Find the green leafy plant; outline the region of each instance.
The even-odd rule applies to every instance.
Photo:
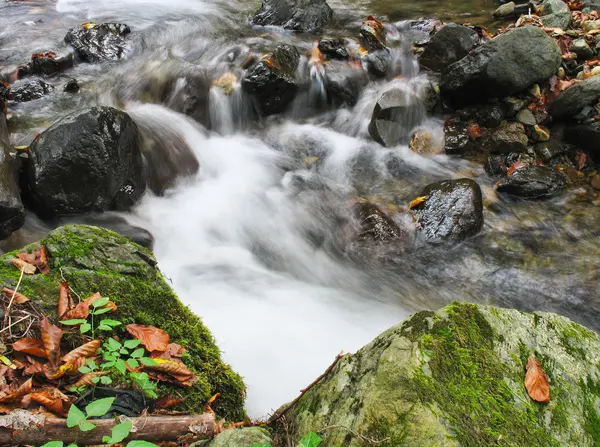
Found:
[[[104,307],[110,303],[110,299],[106,297],[103,297],[91,303],[92,308],[89,313],[91,317],[91,322],[88,322],[87,319],[74,319],[61,321],[61,325],[71,326],[75,326],[79,325],[79,329],[82,334],[90,332],[92,333],[92,338],[95,338],[95,330],[108,331],[123,324],[119,321],[111,319],[101,319],[96,328],[94,325],[94,317],[104,314],[111,311],[112,307]]]
[[[67,416],[67,427],[72,428],[77,427],[82,431],[86,432],[94,429],[97,426],[87,420],[91,417],[100,417],[105,415],[110,409],[115,399],[112,397],[96,400],[87,405],[85,409],[85,413],[79,409],[76,405],[71,405],[70,409]]]

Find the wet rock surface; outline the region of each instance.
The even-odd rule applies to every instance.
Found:
[[[408,143],[411,130],[420,123],[424,116],[424,111],[423,106],[418,95],[409,89],[395,88],[383,94],[375,106],[369,126],[369,133],[373,139],[384,146],[389,147]]]
[[[438,31],[427,45],[419,60],[421,65],[434,71],[440,72],[448,66],[458,61],[467,55],[475,46],[479,39],[477,33],[473,30],[465,26],[454,24],[447,24]]]
[[[549,110],[550,114],[556,117],[563,117],[576,114],[582,109],[600,99],[600,76],[593,76],[580,83],[576,84],[561,92],[549,106]]]
[[[32,60],[26,64],[19,66],[17,70],[17,74],[19,79],[29,76],[35,75],[42,76],[51,76],[73,67],[74,63],[73,54],[68,54],[64,56],[58,56],[51,52],[46,52],[33,55]]]
[[[446,68],[442,73],[440,88],[444,99],[452,105],[457,106],[480,102],[490,98],[501,98],[521,91],[535,83],[546,80],[556,73],[561,63],[561,53],[556,43],[538,27],[526,26],[509,31],[478,47],[461,60]]]
[[[319,41],[318,46],[319,51],[328,59],[337,59],[346,60],[349,55],[346,46],[346,42],[344,38],[324,38]]]
[[[253,97],[260,114],[265,116],[283,112],[294,98],[298,89],[298,84],[295,78],[295,72],[298,66],[300,56],[297,49],[291,45],[283,44],[277,47],[272,54],[254,66],[242,80],[242,89]]]
[[[367,74],[362,69],[354,67],[344,61],[329,61],[325,68],[325,86],[328,97],[328,102],[337,106],[346,105],[355,106],[362,91],[369,81]]]
[[[466,153],[472,147],[467,128],[467,124],[456,120],[448,120],[444,125],[445,144],[444,148],[446,153],[453,155],[458,155]]]
[[[75,49],[76,57],[83,62],[93,63],[105,60],[117,60],[125,57],[128,50],[128,43],[125,37],[131,33],[129,26],[117,23],[103,23],[101,24],[86,24],[78,28],[71,28],[65,37],[65,42]]]
[[[512,152],[522,152],[527,148],[528,142],[528,138],[525,132],[525,128],[521,123],[509,122],[510,123],[505,123],[495,130],[491,135],[488,142],[488,147],[491,152],[507,153]]]
[[[2,140],[0,140],[0,240],[9,236],[12,232],[17,230],[24,224],[25,218],[25,211],[21,200],[20,193],[17,182],[17,173],[16,164],[12,158],[8,147],[3,144]]]
[[[553,196],[561,192],[565,185],[565,178],[553,169],[546,166],[533,166],[529,165],[515,170],[504,179],[497,187],[498,192],[514,196],[532,199],[540,199]]]
[[[26,102],[41,98],[54,90],[54,87],[39,79],[32,79],[30,80],[25,80],[17,82],[11,86],[11,93],[9,98],[13,101],[20,102]]]
[[[317,30],[323,27],[333,17],[333,12],[325,0],[300,0],[293,2],[289,2],[285,0],[262,0],[261,9],[253,16],[252,23],[257,25],[266,26],[270,25],[281,26],[286,29],[303,32],[309,32]]]
[[[565,129],[564,137],[567,142],[576,146],[579,148],[589,151],[592,157],[598,162],[600,162],[600,121],[593,121],[595,122],[570,126]]]
[[[47,216],[109,210],[128,210],[144,192],[146,184],[137,126],[126,113],[110,107],[95,107],[68,115],[57,121],[31,144],[29,152],[30,156],[26,171],[27,194],[35,210],[41,215]]]
[[[477,183],[469,179],[461,179],[457,180],[448,180],[431,184],[424,188],[420,195],[425,200],[414,208],[415,216],[421,231],[427,241],[435,244],[447,242],[452,243],[459,242],[478,233],[483,225],[483,210],[481,189]]]
[[[380,242],[387,242],[404,238],[406,234],[393,220],[376,205],[368,202],[363,202],[355,205],[353,209],[355,216],[359,223],[359,233],[358,238],[363,241]]]

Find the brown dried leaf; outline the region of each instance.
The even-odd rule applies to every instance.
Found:
[[[74,387],[87,386],[93,386],[95,385],[93,381],[94,378],[104,376],[109,374],[109,372],[107,371],[95,371],[97,372],[92,372],[85,374],[73,385]]]
[[[156,358],[154,359],[155,365],[148,366],[144,366],[144,370],[151,370],[166,373],[176,377],[180,381],[185,381],[193,376],[193,372],[188,369],[180,360],[176,359],[169,359],[171,360]]]
[[[49,358],[44,348],[43,342],[39,339],[28,338],[24,338],[12,344],[13,349],[18,352],[22,352],[28,354],[38,357],[45,358]]]
[[[40,323],[40,326],[44,348],[47,354],[51,366],[55,366],[57,364],[60,357],[60,341],[63,334],[63,331],[50,323],[45,316]]]
[[[136,339],[140,340],[141,344],[146,347],[149,352],[158,351],[162,352],[166,351],[170,338],[170,336],[164,331],[153,326],[142,325],[138,324],[131,324],[126,326],[127,331]]]
[[[11,402],[19,402],[25,395],[29,394],[32,390],[32,379],[30,378],[22,384],[15,390],[9,393],[0,399],[0,403]]]
[[[27,356],[28,363],[23,370],[23,374],[27,376],[32,375],[39,374],[44,372],[44,364],[35,359],[31,357]]]
[[[34,393],[30,394],[31,400],[32,400],[40,404],[56,415],[61,416],[66,416],[67,412],[64,403],[62,399],[58,397],[53,397],[47,390],[42,392]]]
[[[25,274],[32,275],[36,272],[37,268],[33,265],[18,258],[14,258],[11,260],[12,264],[20,270],[24,272]]]
[[[184,399],[180,398],[175,398],[168,394],[160,397],[155,403],[155,408],[160,409],[166,409],[176,405],[178,405],[184,402]]]
[[[41,247],[36,249],[33,253],[24,252],[17,254],[17,257],[22,260],[37,267],[39,271],[43,274],[49,274],[50,270],[47,261],[47,257],[45,248]]]
[[[59,296],[57,305],[59,318],[61,318],[68,312],[74,308],[74,302],[70,293],[70,289],[68,281],[62,281],[60,284]]]
[[[2,292],[6,293],[9,297],[11,301],[12,300],[13,304],[23,304],[30,301],[30,299],[24,295],[14,291],[8,288],[4,287],[3,289],[2,287]]]
[[[545,373],[541,367],[540,363],[533,357],[529,357],[526,367],[527,372],[525,376],[525,386],[530,397],[537,402],[548,402],[550,399],[550,387]]]
[[[83,301],[78,303],[75,307],[66,313],[60,318],[61,320],[78,319],[86,319],[89,315],[89,309],[93,302],[101,298],[100,293],[96,292],[95,294]]]
[[[80,358],[86,358],[94,356],[101,345],[101,340],[93,340],[84,344],[73,350],[67,354],[62,358],[63,362],[68,363],[72,363],[76,360]]]

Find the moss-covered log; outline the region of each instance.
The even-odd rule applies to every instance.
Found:
[[[56,317],[56,307],[61,276],[68,280],[72,288],[82,299],[96,292],[112,299],[118,306],[117,312],[111,316],[126,324],[133,323],[153,325],[169,333],[172,341],[180,344],[188,350],[182,360],[197,374],[198,380],[191,388],[170,390],[185,396],[184,409],[197,413],[202,412],[203,406],[211,396],[217,393],[222,394],[212,406],[218,415],[233,421],[243,420],[246,416],[244,409],[245,387],[241,378],[227,365],[222,362],[219,350],[211,334],[199,318],[180,302],[157,268],[155,258],[150,251],[111,231],[92,226],[68,225],[55,230],[39,243],[28,246],[24,250],[32,251],[39,245],[44,246],[48,253],[51,275],[25,275],[18,291],[35,301],[49,315]],[[15,254],[8,253],[0,258],[0,286],[14,289],[19,277],[19,270],[12,265],[11,260]],[[165,390],[171,385],[161,385]]]

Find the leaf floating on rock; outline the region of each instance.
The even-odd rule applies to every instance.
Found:
[[[13,265],[23,272],[23,273],[31,275],[35,274],[35,273],[37,269],[34,265],[30,264],[29,263],[18,258],[14,258],[11,260]]]
[[[36,249],[33,253],[28,253],[26,252],[17,254],[17,257],[22,260],[37,267],[39,271],[43,274],[49,274],[50,270],[48,265],[46,252],[45,248],[41,247]]]
[[[169,343],[170,337],[166,332],[153,326],[142,325],[138,324],[131,324],[126,326],[126,330],[136,339],[140,340],[141,344],[144,345],[149,352],[159,351],[161,352],[165,352]]]
[[[62,358],[63,362],[67,363],[71,363],[78,359],[83,357],[86,358],[94,356],[102,344],[100,340],[93,340],[89,342],[84,344],[73,350],[67,354]]]
[[[546,402],[550,401],[550,387],[545,373],[541,367],[540,363],[533,357],[529,357],[526,367],[527,372],[525,376],[525,386],[530,397],[537,402]]]
[[[514,163],[510,166],[510,167],[507,172],[507,175],[511,175],[512,174],[516,171],[525,167],[528,166],[526,163],[519,161]]]
[[[30,301],[30,299],[24,295],[14,291],[8,288],[3,288],[2,291],[3,292],[7,294],[14,304],[23,304]]]
[[[410,202],[409,209],[412,209],[416,207],[427,200],[428,198],[428,196],[420,196]]]
[[[45,316],[40,323],[43,345],[51,365],[56,365],[60,357],[60,341],[63,334],[63,331],[50,323]]]
[[[44,348],[43,342],[39,339],[28,338],[24,338],[12,344],[13,349],[18,352],[21,352],[42,358],[49,358]]]
[[[57,305],[58,309],[58,315],[61,320],[63,316],[72,309],[74,308],[74,303],[72,297],[70,293],[70,289],[68,281],[62,281],[60,284],[59,297]]]

